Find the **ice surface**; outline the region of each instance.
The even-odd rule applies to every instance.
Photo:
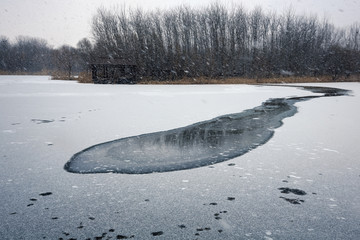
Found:
[[[63,166],[76,152],[99,143],[154,132],[165,131],[254,108],[271,98],[287,98],[310,95],[322,95],[283,85],[277,86],[224,85],[178,86],[106,85],[80,84],[70,81],[52,81],[42,76],[0,76],[0,236],[4,239],[115,239],[119,238],[138,239],[260,239],[267,237],[279,239],[359,239],[360,203],[359,187],[360,175],[359,147],[360,137],[360,83],[347,83],[305,84],[311,86],[340,88],[353,90],[352,96],[322,97],[296,103],[298,111],[293,117],[285,118],[281,127],[274,130],[274,135],[267,143],[239,157],[214,165],[179,171],[148,174],[75,174],[64,171]],[[298,189],[308,194],[281,193],[280,188]],[[55,121],[40,124],[32,119]],[[44,197],[39,194],[53,193]],[[161,232],[159,236],[151,235]]]
[[[187,169],[209,165],[228,160],[241,155],[253,149],[267,141],[273,134],[275,128],[279,127],[283,118],[293,115],[297,109],[282,99],[274,99],[266,102],[259,107],[236,114],[224,115],[211,120],[198,123],[185,127],[162,132],[151,133],[117,140],[96,145],[86,149],[74,155],[69,162],[65,164],[65,169],[70,172],[81,173],[103,173],[110,172],[136,174],[173,171]]]
[[[171,130],[135,136],[98,144],[88,148],[74,155],[65,165],[65,170],[76,173],[105,173],[110,172],[132,174],[141,174],[157,172],[164,172],[188,169],[210,165],[238,157],[268,141],[272,136],[275,129],[281,126],[284,118],[292,116],[296,113],[295,103],[302,101],[320,97],[321,96],[303,96],[301,97],[271,99],[265,102],[260,106],[235,114],[224,115],[210,120]],[[341,96],[347,94],[347,90],[331,88],[302,87],[316,93],[321,93],[325,96]]]

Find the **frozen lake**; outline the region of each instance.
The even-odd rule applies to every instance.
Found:
[[[122,138],[183,127],[220,116],[236,113],[259,106],[268,99],[317,95],[300,89],[276,86],[223,85],[159,86],[137,85],[88,85],[65,81],[53,81],[41,76],[0,76],[0,163],[1,215],[0,235],[6,239],[120,239],[325,239],[360,239],[360,168],[358,144],[360,140],[360,83],[305,84],[313,86],[331,87],[352,90],[351,96],[341,96],[313,99],[295,104],[299,113],[282,120],[284,125],[274,130],[274,135],[268,142],[241,156],[213,165],[178,171],[134,175],[110,173],[88,174],[77,174],[68,172],[63,169],[65,163],[76,153],[90,146]]]

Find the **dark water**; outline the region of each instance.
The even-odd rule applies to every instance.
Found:
[[[188,126],[167,131],[159,132],[124,138],[92,146],[76,154],[65,164],[64,169],[74,173],[105,173],[109,172],[131,174],[143,174],[155,172],[164,172],[188,169],[215,164],[237,157],[267,142],[273,135],[275,129],[281,126],[283,119],[294,115],[297,111],[295,103],[321,97],[327,97],[347,95],[350,91],[342,89],[318,87],[298,87],[316,93],[322,93],[322,96],[305,96],[301,97],[269,99],[260,106],[239,113],[220,116],[210,120],[197,123]]]

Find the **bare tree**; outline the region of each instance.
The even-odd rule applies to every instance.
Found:
[[[68,79],[72,79],[73,72],[76,67],[77,61],[77,57],[78,57],[76,49],[72,47],[67,45],[63,45],[58,49],[54,50],[53,55],[54,64],[57,68],[57,70],[61,72],[65,72]]]

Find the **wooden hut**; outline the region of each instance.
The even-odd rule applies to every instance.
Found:
[[[136,64],[126,60],[122,59],[99,59],[90,64],[92,73],[92,79],[94,83],[99,84],[131,84],[136,83],[137,79],[137,68]]]

